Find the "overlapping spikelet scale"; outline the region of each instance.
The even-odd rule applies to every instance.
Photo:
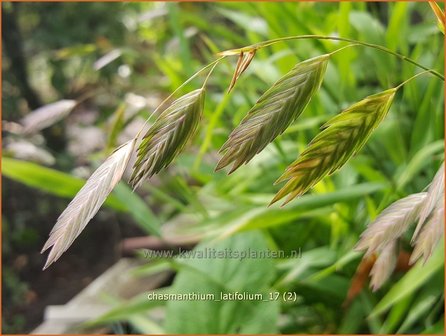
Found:
[[[413,235],[413,241],[416,239],[421,229],[431,213],[433,212],[435,208],[439,208],[444,207],[444,170],[444,162],[437,172],[428,189],[427,194],[428,195],[421,209],[420,210],[420,214],[417,226]]]
[[[134,165],[130,183],[135,188],[139,186],[142,181],[157,173],[162,169],[168,166],[184,147],[189,139],[191,138],[197,129],[203,110],[205,93],[204,89],[198,89],[187,94],[174,101],[158,118],[146,133],[143,138],[138,148],[137,159]]]
[[[320,86],[328,64],[329,55],[322,55],[297,64],[293,69],[280,79],[268,90],[263,94],[241,122],[231,133],[227,141],[220,150],[223,155],[216,168],[218,170],[232,164],[231,173],[243,164],[248,162],[278,136],[283,133],[286,129],[302,112]]]
[[[288,181],[276,195],[271,203],[273,203],[288,195],[285,204],[297,197],[302,195],[327,175],[331,174],[344,165],[347,160],[359,150],[361,149],[374,130],[386,115],[389,109],[396,91],[396,89],[391,89],[368,97],[350,107],[330,120],[322,126],[323,130],[312,140],[306,149],[297,160],[290,165],[282,176],[276,182]]]
[[[51,248],[46,264],[45,263],[44,269],[57,260],[67,250],[97,212],[115,186],[120,180],[127,166],[129,160],[133,152],[136,141],[133,139],[120,147],[94,172],[60,216],[50,233],[50,236],[42,249],[42,253],[47,249]]]
[[[425,263],[444,234],[444,206],[445,202],[444,187],[444,163],[443,163],[434,178],[427,191],[427,197],[419,211],[419,220],[415,231],[412,238],[412,245],[414,245],[414,250],[410,259],[410,263],[415,263],[422,255]]]
[[[373,290],[374,291],[378,290],[389,278],[394,270],[397,263],[398,253],[396,241],[393,241],[386,245],[380,253],[374,264],[370,273],[371,278],[371,282],[370,284]]]
[[[362,234],[360,240],[355,248],[357,250],[367,250],[367,255],[383,250],[388,245],[400,237],[417,219],[419,211],[427,197],[427,193],[423,192],[407,196],[393,203],[380,213],[380,214],[368,227]]]
[[[414,263],[421,257],[423,257],[423,261],[426,262],[432,254],[435,248],[444,234],[444,207],[439,207],[437,210],[436,208],[427,221],[424,225],[414,242],[415,246],[410,258],[410,264]]]

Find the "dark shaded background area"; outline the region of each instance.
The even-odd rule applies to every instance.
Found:
[[[56,219],[67,205],[67,201],[7,179],[3,179],[2,217],[3,247],[2,259],[3,265],[3,312],[2,321],[4,333],[28,332],[42,322],[44,308],[48,305],[65,303],[120,258],[118,246],[122,237],[140,235],[141,231],[133,225],[125,225],[129,220],[106,209],[92,221],[92,230],[85,234],[82,240],[76,241],[63,261],[42,272],[45,256],[39,253]],[[78,83],[67,71],[66,59],[51,56],[60,49],[92,43],[103,43],[105,47],[125,44],[125,29],[121,21],[123,13],[121,4],[105,3],[66,3],[62,4],[44,3],[2,3],[3,89],[2,109],[3,120],[17,121],[29,111],[38,107],[53,97],[76,98],[94,87],[95,83]],[[66,141],[63,136],[63,124],[59,124],[44,132],[47,148],[62,159],[57,160],[56,167],[63,170],[75,163],[66,154]],[[30,83],[30,72],[37,71],[49,79],[51,94],[34,83]],[[33,55],[44,55],[46,69],[36,68],[30,61]],[[93,60],[101,51],[86,56]],[[102,80],[109,81],[106,73]]]

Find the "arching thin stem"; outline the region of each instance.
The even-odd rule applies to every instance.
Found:
[[[436,71],[428,68],[406,56],[400,54],[380,45],[364,42],[358,41],[353,39],[333,36],[313,35],[300,35],[296,36],[291,36],[279,38],[274,39],[261,42],[248,46],[241,48],[228,50],[218,53],[222,56],[237,55],[241,52],[246,52],[259,49],[281,42],[291,40],[309,39],[328,40],[347,42],[356,44],[382,51],[414,65],[428,72],[444,81],[445,79],[443,75]]]
[[[215,63],[211,69],[208,73],[203,83],[202,88],[204,89],[206,86],[209,79],[215,68],[223,57],[217,60],[218,62],[212,62]]]
[[[423,71],[419,73],[418,73],[407,79],[395,87],[396,90],[397,88],[397,90],[409,82],[421,75],[423,75],[429,73],[429,71]]]
[[[337,49],[329,53],[330,57],[331,56],[345,49],[356,46],[360,46],[360,45],[356,43],[352,43],[352,44],[347,45],[343,47]]]
[[[162,106],[168,101],[182,88],[190,82],[196,77],[203,72],[211,67],[213,67],[212,68],[209,73],[205,80],[205,84],[203,84],[203,88],[204,87],[210,75],[214,69],[217,64],[223,59],[227,56],[223,55],[223,56],[217,59],[205,66],[199,70],[189,78],[182,84],[171,93],[168,97],[164,99],[150,115],[146,120],[145,122],[135,137],[137,140],[140,134],[144,129],[147,124],[149,119],[156,113],[157,113]]]

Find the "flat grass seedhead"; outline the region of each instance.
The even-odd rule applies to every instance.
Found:
[[[427,197],[427,193],[421,191],[420,193],[412,194],[396,201],[390,205],[379,214],[374,221],[370,223],[365,231],[361,235],[361,239],[355,247],[355,250],[360,251],[365,250],[367,251],[366,255],[371,255],[374,253],[382,251],[385,247],[402,236],[410,226],[415,222],[424,203]]]
[[[370,285],[373,291],[375,291],[382,287],[382,286],[389,278],[394,270],[397,263],[398,256],[397,241],[392,241],[380,252],[374,264],[370,273],[371,279]]]
[[[270,204],[272,204],[288,195],[284,205],[293,199],[302,195],[327,175],[331,174],[345,164],[348,159],[361,149],[373,131],[386,115],[391,105],[396,89],[391,89],[368,97],[353,105],[324,124],[321,131],[311,142],[299,158],[290,165],[276,183],[287,181],[285,185],[276,195]]]
[[[297,64],[293,69],[280,79],[269,89],[263,94],[241,122],[230,134],[229,138],[220,150],[223,155],[216,168],[218,170],[232,164],[231,173],[243,164],[248,162],[278,136],[283,133],[286,129],[303,111],[321,84],[328,63],[329,55],[322,55]]]
[[[43,248],[41,253],[51,248],[47,261],[43,269],[47,268],[54,262],[66,251],[85,228],[88,223],[95,215],[113,189],[120,180],[128,164],[130,158],[134,150],[136,140],[132,139],[114,151],[96,171],[91,176],[67,207],[58,218],[57,222],[51,231],[50,235]]]
[[[172,102],[168,108],[164,110],[155,122],[146,133],[143,137],[137,151],[137,159],[134,165],[130,183],[136,189],[143,180],[152,176],[170,164],[175,157],[179,154],[186,144],[196,131],[200,121],[204,105],[205,89],[198,89],[187,94]]]
[[[67,116],[73,109],[76,105],[76,100],[62,100],[43,106],[33,111],[26,116],[20,121],[23,126],[23,132],[26,134],[31,134],[37,132],[50,126],[61,120]]]
[[[443,162],[436,174],[429,187],[427,193],[426,201],[424,203],[420,211],[418,222],[414,233],[412,238],[412,242],[415,241],[423,226],[428,218],[435,209],[438,208],[444,207],[444,183],[445,185],[444,176],[444,162]]]
[[[414,249],[411,255],[409,263],[412,264],[422,257],[425,264],[432,254],[436,246],[437,246],[444,234],[444,207],[440,206],[439,208],[435,209],[426,222],[414,242]]]

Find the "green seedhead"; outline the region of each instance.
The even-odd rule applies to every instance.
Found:
[[[137,155],[137,159],[134,165],[130,183],[134,188],[138,187],[143,180],[157,173],[162,169],[168,166],[184,147],[188,141],[196,131],[200,121],[204,105],[205,90],[201,88],[187,94],[174,101],[159,117],[146,133],[143,138],[138,148]]]
[[[215,170],[221,169],[233,163],[231,173],[243,164],[248,162],[261,151],[279,135],[283,133],[286,129],[303,111],[321,84],[330,55],[322,55],[297,64],[293,69],[280,79],[268,90],[263,94],[247,115],[230,135],[227,141],[219,151],[224,153]]]
[[[285,204],[297,197],[302,195],[327,175],[331,174],[344,165],[349,158],[362,148],[374,129],[376,128],[386,115],[390,107],[397,89],[393,88],[377,94],[368,97],[350,107],[330,120],[322,126],[323,130],[311,141],[307,148],[296,161],[291,164],[280,178],[276,182],[288,181],[285,185],[276,195],[270,204],[274,203],[288,195]]]

